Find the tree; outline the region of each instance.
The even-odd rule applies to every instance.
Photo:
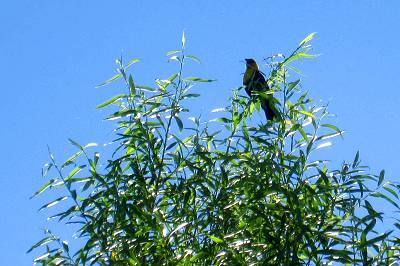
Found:
[[[37,196],[50,188],[62,189],[65,194],[39,208],[46,209],[64,200],[69,201],[69,206],[51,217],[63,222],[77,224],[77,237],[84,241],[73,253],[68,244],[47,229],[44,237],[28,251],[44,247],[44,252],[34,261],[43,265],[228,265],[269,265],[325,265],[329,262],[340,262],[355,265],[391,265],[400,260],[400,239],[396,237],[399,219],[391,220],[374,206],[373,199],[378,198],[398,207],[399,185],[385,180],[383,171],[378,175],[368,173],[366,167],[361,166],[358,151],[353,162],[345,163],[338,169],[328,169],[328,162],[317,158],[319,149],[331,145],[328,139],[342,135],[342,131],[334,125],[324,122],[328,113],[326,106],[317,106],[300,85],[300,80],[295,78],[297,70],[290,65],[294,60],[313,57],[309,43],[314,34],[309,34],[289,56],[277,55],[269,58],[268,94],[274,93],[281,118],[276,122],[265,121],[259,124],[250,119],[254,111],[260,109],[260,103],[241,95],[240,88],[234,90],[228,107],[222,109],[223,115],[213,121],[203,122],[197,117],[186,123],[187,99],[200,96],[190,92],[193,85],[212,80],[195,77],[183,77],[184,64],[189,60],[199,61],[195,56],[186,55],[184,34],[181,49],[169,52],[168,57],[178,63],[178,71],[166,79],[157,79],[154,87],[136,85],[127,68],[139,60],[134,59],[126,64],[119,58],[118,74],[100,85],[105,85],[119,79],[125,84],[127,92],[116,96],[99,105],[98,109],[114,104],[118,109],[107,118],[116,122],[116,140],[118,147],[102,165],[99,152],[89,153],[88,149],[96,144],[81,145],[69,140],[79,150],[60,166],[50,154],[51,162],[44,167],[43,176],[54,170],[59,176],[50,180],[33,195]],[[387,230],[380,233],[377,227],[384,222]]]

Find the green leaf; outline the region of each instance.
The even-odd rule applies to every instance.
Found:
[[[78,173],[87,166],[83,165],[82,166],[78,166],[73,169],[68,175],[65,179],[66,182]]]
[[[350,251],[344,250],[327,249],[322,250],[316,251],[320,254],[331,255],[335,255],[339,256],[344,257],[348,256],[350,253]]]
[[[361,234],[360,239],[360,245],[361,247],[365,247],[366,246],[366,242],[367,240],[365,231],[364,230]]]
[[[70,165],[76,158],[80,156],[83,152],[81,149],[79,152],[78,150],[78,152],[74,154],[65,161],[62,166],[63,167]]]
[[[216,118],[215,121],[219,121],[225,123],[230,123],[234,122],[230,119],[223,117],[219,117],[221,118]]]
[[[380,175],[379,173],[379,177],[378,186],[380,186],[384,180],[385,170],[381,170]]]
[[[331,146],[333,144],[330,142],[326,142],[319,144],[315,149],[315,150]]]
[[[325,134],[320,136],[315,139],[317,140],[324,140],[328,139],[341,135],[340,133],[331,133],[329,134]]]
[[[178,116],[174,116],[174,118],[176,121],[180,131],[182,131],[183,127],[183,124],[181,120]]]
[[[66,196],[62,196],[64,197],[60,197],[44,205],[40,208],[39,207],[39,211],[43,210],[43,209],[51,207],[57,204],[62,201],[66,200],[68,197]]]
[[[342,134],[342,132],[337,126],[330,124],[321,124],[321,127],[327,127],[332,129],[336,132]]]
[[[86,149],[90,147],[94,147],[98,146],[98,144],[93,142],[91,143],[86,144],[83,148]]]
[[[43,166],[42,171],[42,177],[46,177],[48,173],[54,165],[51,163],[47,163]]]
[[[54,239],[56,238],[50,236],[50,237],[43,238],[43,239],[33,245],[26,253],[30,253],[32,250],[36,249],[36,248],[51,242],[57,239]]]
[[[78,149],[83,151],[84,149],[85,148],[78,143],[70,138],[68,138],[69,142],[78,148]]]
[[[375,227],[376,223],[376,219],[373,219],[366,227],[364,230],[365,234],[369,234],[367,233],[369,232]]]
[[[224,242],[224,240],[213,235],[209,235],[209,238],[214,241],[214,242],[219,243],[219,244]]]
[[[185,222],[179,225],[172,231],[170,231],[172,232],[168,235],[171,236],[173,235],[181,229],[185,227],[189,224],[190,224],[189,222]]]
[[[76,190],[71,190],[70,192],[73,199],[76,200],[77,196],[77,194]]]
[[[184,30],[182,33],[181,41],[182,45],[182,49],[184,49],[186,41],[185,34]]]
[[[149,86],[137,85],[136,84],[136,88],[137,88],[143,91],[147,91],[154,92],[158,90]]]
[[[178,73],[175,73],[171,75],[168,79],[171,83],[178,75]]]
[[[192,93],[190,94],[186,94],[181,97],[182,100],[188,98],[199,97],[200,95],[201,94],[196,94]]]
[[[391,194],[398,199],[399,199],[398,193],[393,189],[387,186],[391,185],[389,184],[391,183],[387,183],[383,185],[383,189],[384,189],[390,193]]]
[[[380,192],[374,192],[370,194],[371,196],[384,199],[386,200],[396,207],[399,208],[399,205],[392,199],[386,195]]]
[[[217,81],[212,79],[207,79],[196,77],[188,77],[183,80],[185,81],[190,81],[205,82],[210,82]]]
[[[130,67],[131,65],[140,61],[139,59],[133,59],[129,61],[124,67],[126,69]]]
[[[293,82],[288,83],[288,92],[292,91],[300,82],[300,79],[297,80]]]
[[[311,113],[304,110],[298,109],[299,110],[295,110],[295,112],[308,116],[312,118],[316,119],[315,115]]]
[[[69,250],[68,241],[62,241],[62,245],[65,251],[68,252],[69,252]]]
[[[121,73],[119,73],[115,75],[109,79],[96,86],[96,88],[106,85],[117,79],[121,77]]]
[[[38,190],[30,197],[31,199],[35,197],[44,192],[47,188],[51,188],[53,184],[59,182],[59,179],[58,178],[55,178],[51,179],[47,182]]]
[[[387,238],[391,233],[391,231],[386,233],[385,233],[378,236],[367,241],[366,242],[366,246],[371,246],[369,245],[377,243]]]
[[[122,98],[125,98],[129,96],[130,95],[124,94],[120,94],[118,95],[117,95],[100,104],[95,107],[97,108],[101,108],[113,103],[118,100]]]
[[[34,264],[36,264],[38,262],[43,262],[43,260],[51,255],[51,253],[49,252],[47,252],[38,257],[34,259]]]
[[[169,150],[175,146],[178,142],[176,141],[172,142],[174,143],[169,144],[166,148],[166,150]]]
[[[307,54],[304,50],[299,52],[298,52],[289,57],[282,62],[282,65],[286,65],[292,61],[296,59],[307,58],[314,58],[318,56],[318,55],[311,54]]]
[[[355,168],[359,163],[359,151],[357,151],[356,155],[353,161],[352,168]]]
[[[305,139],[308,143],[309,139],[306,133],[302,127],[299,127],[298,130],[300,132],[304,139],[304,141]]]
[[[192,55],[188,55],[185,57],[189,58],[198,63],[201,63],[200,59],[197,57]]]
[[[167,55],[168,56],[174,54],[179,53],[182,51],[180,50],[174,50],[167,52],[166,56]]]
[[[311,33],[304,38],[299,44],[300,47],[307,43],[308,42],[312,39],[313,39],[313,38],[316,33],[317,32],[312,32],[314,33]]]
[[[134,81],[132,75],[129,75],[129,79],[128,81],[130,92],[131,95],[135,95],[136,94]]]

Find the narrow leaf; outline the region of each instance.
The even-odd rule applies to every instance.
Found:
[[[167,56],[181,52],[181,50],[173,50],[168,52],[167,52],[166,56],[167,54]]]
[[[333,144],[330,142],[327,142],[320,144],[315,148],[316,150],[322,148],[331,146]]]
[[[43,239],[38,242],[31,247],[26,253],[28,253],[40,246],[44,245],[55,240],[54,237],[47,237]]]
[[[174,118],[176,121],[180,131],[182,131],[183,127],[183,124],[181,120],[178,116],[174,116]]]
[[[97,108],[101,108],[113,103],[118,100],[122,98],[125,98],[129,96],[126,94],[120,94],[118,95],[117,95],[100,104],[95,107]]]
[[[191,59],[196,62],[201,63],[200,59],[198,57],[191,55],[187,55],[186,57]]]
[[[57,178],[53,178],[55,179],[52,179],[47,182],[38,190],[30,197],[31,199],[37,196],[43,192],[48,188],[52,187],[53,184],[59,181],[59,179]]]
[[[313,38],[316,33],[317,32],[312,32],[314,33],[311,33],[302,40],[299,44],[299,46],[302,46],[308,42]]]
[[[53,206],[62,201],[66,200],[68,197],[66,196],[62,196],[64,197],[57,198],[57,199],[50,202],[42,206],[39,210],[40,211],[46,208],[52,207]]]
[[[353,161],[352,168],[354,168],[358,165],[359,161],[359,151],[357,151],[356,155]]]
[[[188,77],[183,80],[187,81],[191,81],[204,82],[212,82],[216,80],[214,79],[207,79],[196,77]]]
[[[379,187],[382,183],[384,179],[385,171],[386,170],[381,170],[379,177],[378,185]]]
[[[133,59],[129,61],[124,67],[126,69],[131,65],[140,61],[139,59]]]
[[[306,133],[302,127],[299,127],[298,130],[306,141],[307,141],[308,143],[309,139]]]
[[[298,109],[300,110],[296,110],[296,112],[300,113],[307,116],[311,117],[315,119],[316,118],[314,114],[311,113],[304,110]]]
[[[392,199],[388,196],[380,192],[375,192],[369,195],[371,195],[371,196],[379,198],[385,199],[393,205],[398,208],[399,208],[399,205]]]
[[[186,38],[185,37],[185,33],[183,30],[182,35],[181,41],[182,43],[182,48],[186,47],[185,46]]]
[[[185,222],[179,225],[172,231],[171,232],[169,235],[171,236],[181,229],[188,225],[189,224],[190,224],[189,222]]]
[[[210,237],[210,239],[217,243],[223,243],[224,242],[223,239],[221,239],[213,235],[208,236]]]
[[[96,88],[106,85],[117,79],[121,77],[121,73],[115,75],[114,76],[107,80],[96,86]]]

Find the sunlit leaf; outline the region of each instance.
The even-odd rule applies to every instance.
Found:
[[[30,197],[31,199],[39,195],[44,192],[47,188],[51,188],[53,184],[54,184],[60,180],[57,178],[53,178],[48,181],[38,190]]]
[[[114,76],[98,85],[95,87],[100,87],[108,84],[117,79],[121,77],[121,73],[115,75]]]
[[[399,208],[399,205],[392,199],[388,196],[380,192],[376,191],[376,192],[371,193],[371,196],[384,199],[389,202],[396,207]]]
[[[209,239],[211,239],[216,243],[223,243],[224,241],[224,240],[213,235],[208,236],[211,238]]]
[[[95,107],[97,108],[101,108],[113,103],[118,100],[122,98],[125,98],[129,96],[126,94],[120,94],[118,95],[117,95],[100,104]]]
[[[315,119],[316,118],[314,114],[311,113],[304,110],[298,109],[300,110],[296,110],[296,112],[297,112],[304,115],[308,116]]]
[[[313,38],[316,33],[317,32],[312,32],[314,33],[311,33],[304,38],[299,44],[299,46],[302,46],[308,42],[312,39],[313,39]]]
[[[40,246],[45,245],[55,240],[54,237],[48,237],[44,238],[38,242],[33,245],[33,246],[26,252],[29,253],[33,250]]]
[[[124,67],[126,69],[130,67],[131,65],[140,61],[139,59],[133,59],[129,61]]]
[[[225,112],[226,111],[225,108],[218,108],[211,110],[211,112]]]
[[[297,80],[293,82],[288,83],[288,92],[292,91],[292,90],[297,87],[300,82],[300,79]]]
[[[305,139],[308,143],[309,139],[306,133],[302,127],[299,127],[298,130],[300,132],[304,139],[304,141]]]
[[[39,211],[43,210],[43,209],[51,207],[57,204],[62,201],[66,200],[69,197],[65,196],[62,196],[64,197],[60,197],[55,200],[52,201],[46,204],[39,208]]]
[[[183,228],[190,224],[189,222],[185,222],[181,224],[180,224],[172,231],[170,231],[172,232],[168,235],[171,236]]]
[[[196,77],[188,77],[183,80],[187,81],[191,81],[202,82],[212,82],[216,80],[211,79],[207,79]]]
[[[174,50],[167,52],[166,55],[169,56],[173,54],[179,53],[182,51],[180,50]]]
[[[191,55],[186,55],[186,58],[189,58],[198,63],[201,63],[200,59],[198,57]]]
[[[183,49],[185,46],[186,40],[185,36],[185,32],[183,30],[181,39],[182,47]]]
[[[398,199],[399,199],[399,196],[397,192],[393,189],[389,187],[390,185],[390,183],[385,184],[383,185],[383,189],[390,193],[391,194]]]
[[[330,142],[325,142],[321,144],[320,144],[315,148],[316,150],[322,148],[328,147],[332,145],[332,143]]]

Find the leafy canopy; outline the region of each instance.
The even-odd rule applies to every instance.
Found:
[[[128,69],[137,59],[124,63],[122,59],[117,60],[119,72],[100,86],[120,80],[125,84],[126,92],[117,95],[97,106],[103,108],[112,105],[118,109],[106,118],[115,121],[115,149],[112,156],[103,161],[98,152],[88,152],[95,144],[82,145],[70,140],[78,151],[63,163],[59,165],[51,154],[51,162],[44,167],[43,176],[55,171],[57,177],[50,179],[33,196],[38,196],[46,190],[57,188],[61,196],[39,208],[45,210],[63,201],[62,211],[50,216],[60,223],[75,224],[78,247],[72,250],[66,240],[62,240],[47,229],[44,237],[29,250],[41,248],[42,252],[34,261],[43,265],[227,265],[256,265],[261,264],[284,265],[325,265],[329,262],[340,262],[354,265],[391,264],[399,260],[399,238],[395,237],[393,229],[399,226],[398,219],[390,220],[373,205],[374,198],[379,198],[398,208],[399,185],[385,180],[383,171],[378,175],[367,173],[366,168],[361,166],[358,151],[353,162],[345,163],[338,169],[329,169],[327,160],[318,159],[318,150],[331,145],[330,139],[341,135],[342,131],[334,125],[325,122],[328,112],[326,106],[318,106],[301,87],[297,69],[290,64],[295,60],[315,57],[311,52],[309,42],[315,34],[309,34],[289,56],[277,55],[265,60],[270,70],[268,80],[271,90],[265,93],[274,95],[281,119],[275,122],[256,123],[250,118],[261,105],[255,100],[242,96],[239,88],[233,90],[229,106],[213,111],[222,113],[219,118],[204,123],[199,117],[186,120],[191,98],[200,96],[191,92],[193,87],[213,80],[196,77],[184,77],[184,65],[190,61],[200,61],[194,56],[187,55],[185,49],[185,35],[182,36],[182,47],[167,54],[178,66],[177,72],[165,79],[157,79],[154,86],[137,85]],[[380,230],[382,223],[394,225]]]

